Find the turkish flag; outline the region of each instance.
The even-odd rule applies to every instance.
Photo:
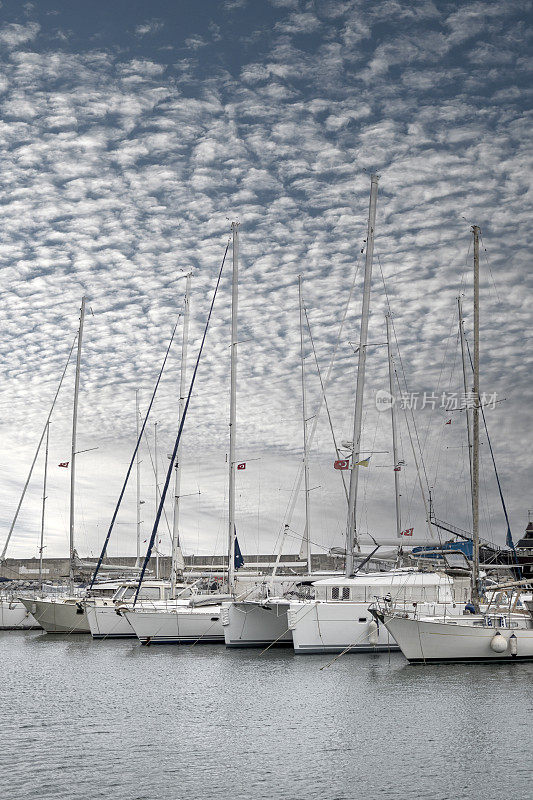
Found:
[[[246,463],[241,463],[237,465],[237,469],[240,470],[244,470],[246,467]]]
[[[69,464],[69,462],[61,462],[63,463],[59,463],[58,466],[61,467],[68,468]]]
[[[338,460],[334,462],[334,468],[338,470],[345,470],[349,469],[349,459],[346,459],[342,460]]]

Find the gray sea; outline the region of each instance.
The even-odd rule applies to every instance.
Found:
[[[478,800],[532,797],[533,664],[409,667],[401,655],[345,655],[322,671],[328,657],[294,656],[291,650],[229,651],[220,645],[141,647],[135,640],[95,642],[88,636],[56,637],[37,632],[1,632],[0,637],[0,767],[1,795],[8,800],[59,799],[78,800],[187,800],[259,798],[387,799]]]

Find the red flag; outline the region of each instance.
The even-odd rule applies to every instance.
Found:
[[[58,464],[59,467],[68,468],[69,464],[69,462],[63,462]]]
[[[244,470],[246,467],[246,463],[241,463],[237,465],[237,469],[240,470]]]
[[[401,531],[401,535],[404,536],[412,536],[413,534],[414,528],[410,528],[403,531]]]
[[[346,459],[342,460],[338,460],[334,462],[334,468],[338,470],[345,470],[349,469],[349,459]]]
[[[394,466],[394,471],[397,472],[401,471],[401,467],[400,466],[396,466],[395,468]]]
[[[452,420],[451,419],[449,420],[444,424],[448,425],[451,424]]]

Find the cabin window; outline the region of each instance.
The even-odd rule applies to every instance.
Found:
[[[138,599],[143,600],[158,600],[160,597],[160,591],[159,587],[142,587],[138,595]]]
[[[342,599],[345,600],[349,600],[350,598],[350,588],[348,587],[343,587],[342,590]]]
[[[339,587],[333,587],[331,591],[331,596],[332,600],[338,600],[339,598]]]
[[[366,623],[367,619],[366,617],[360,617],[358,620],[359,623]]]

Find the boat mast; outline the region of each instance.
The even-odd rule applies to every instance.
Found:
[[[350,479],[346,540],[346,560],[345,573],[348,577],[352,575],[354,570],[354,554],[359,549],[356,525],[356,509],[359,467],[356,465],[359,460],[362,419],[363,397],[369,312],[371,282],[378,183],[378,176],[374,174],[371,178],[371,186],[367,235],[364,284],[359,348],[358,353],[358,368],[356,390],[356,397],[352,446],[352,461]]]
[[[158,471],[158,453],[157,430],[158,423],[157,420],[154,424],[154,462],[155,484],[155,513],[157,514],[159,503]],[[156,536],[155,546],[156,564],[156,580],[159,580],[159,548]]]
[[[312,573],[311,558],[310,521],[309,482],[308,444],[307,429],[307,412],[305,378],[305,366],[303,332],[303,313],[302,290],[302,279],[300,274],[298,278],[299,302],[300,324],[300,344],[301,366],[302,402],[303,426],[303,456],[304,478],[305,506],[305,527],[304,536],[302,542],[302,551],[304,551],[307,562],[308,575]]]
[[[141,463],[140,456],[140,446],[138,446],[136,456],[136,512],[137,516],[136,525],[136,556],[135,567],[138,568],[140,564],[141,525],[141,471],[140,467]],[[139,442],[139,437],[140,433],[139,428],[140,417],[139,412],[139,390],[135,389],[135,394],[136,420],[136,441]]]
[[[468,381],[467,376],[466,353],[465,339],[461,297],[457,296],[458,306],[459,329],[462,361],[463,381],[464,394],[466,399],[468,393]],[[472,452],[471,429],[471,410],[466,402],[466,422],[467,432],[468,454],[471,488],[471,498],[472,496]]]
[[[41,529],[40,536],[39,559],[39,585],[41,594],[43,590],[43,561],[44,539],[45,515],[45,505],[46,501],[48,457],[49,453],[49,430],[50,422],[48,419],[46,427],[45,459],[44,464],[43,490],[42,503]]]
[[[73,412],[72,435],[71,460],[70,465],[71,469],[70,494],[69,546],[70,556],[69,581],[69,590],[73,594],[74,586],[74,557],[75,553],[74,544],[75,500],[75,469],[77,438],[77,423],[81,357],[81,352],[86,299],[84,295],[81,303],[80,318],[78,335],[76,369],[74,395]]]
[[[232,591],[234,587],[235,573],[234,563],[235,559],[235,477],[236,411],[237,355],[238,313],[238,231],[239,223],[232,222],[231,227],[233,238],[232,304],[231,345],[230,390],[230,437],[229,460],[229,503],[228,526],[228,591]]]
[[[472,598],[475,609],[479,610],[480,595],[479,578],[479,326],[479,237],[480,227],[472,226],[474,242],[474,343],[473,366],[473,438],[472,461],[472,501],[473,523],[473,553],[472,576]]]
[[[177,451],[175,471],[175,490],[173,518],[172,553],[171,574],[171,597],[175,597],[177,579],[182,575],[184,565],[179,536],[179,516],[181,477],[181,438]],[[187,391],[186,378],[190,301],[191,272],[187,276],[184,303],[184,311],[181,358],[180,390],[179,407],[179,422],[182,419]]]
[[[397,432],[394,384],[393,378],[394,372],[394,365],[391,346],[390,327],[391,316],[388,312],[386,316],[387,344],[389,373],[389,391],[391,399],[391,414],[392,436],[394,471],[395,499],[397,537],[401,539],[401,516],[400,497],[399,474],[399,467],[397,449]]]

